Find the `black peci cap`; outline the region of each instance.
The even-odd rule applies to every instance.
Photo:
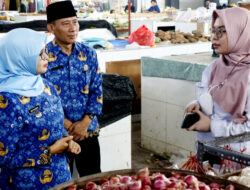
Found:
[[[56,2],[51,4],[47,6],[46,10],[47,16],[47,23],[50,23],[58,19],[66,18],[71,17],[72,17],[76,16],[76,12],[71,1],[59,1],[61,2]]]

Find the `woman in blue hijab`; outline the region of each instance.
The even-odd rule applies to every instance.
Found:
[[[46,80],[41,78],[39,74],[45,73],[48,65],[48,56],[42,47],[46,42],[46,34],[23,28],[21,29],[15,29],[6,34],[1,40],[0,47],[0,189],[47,189],[72,179],[66,160],[64,152],[67,151],[78,155],[80,151],[80,146],[69,136],[63,126],[64,116],[61,104],[56,88]]]

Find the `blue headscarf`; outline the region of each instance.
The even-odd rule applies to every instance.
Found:
[[[4,37],[0,39],[0,92],[9,92],[14,93],[28,97],[36,96],[41,94],[44,89],[44,85],[42,79],[40,75],[36,75],[39,55],[44,44],[45,46],[47,35],[44,33],[40,33],[30,29],[20,28],[19,29],[15,29],[7,33]]]

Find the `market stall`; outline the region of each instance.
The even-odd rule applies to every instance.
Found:
[[[211,42],[199,42],[192,44],[163,44],[165,43],[160,44],[155,47],[151,48],[150,47],[126,49],[102,50],[98,50],[97,53],[99,60],[100,67],[103,72],[112,73],[117,73],[122,75],[129,76],[132,80],[135,86],[136,92],[137,92],[135,113],[140,115],[141,111],[141,57],[146,56],[150,56],[155,58],[163,56],[177,55],[198,53],[211,51]]]

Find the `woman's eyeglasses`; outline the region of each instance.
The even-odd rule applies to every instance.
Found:
[[[48,61],[49,60],[48,49],[47,48],[43,48],[40,53],[39,55],[43,61]]]
[[[217,38],[221,38],[226,31],[225,27],[223,25],[222,27],[214,28],[212,28],[211,32],[212,34],[212,38],[215,34],[217,37]]]

